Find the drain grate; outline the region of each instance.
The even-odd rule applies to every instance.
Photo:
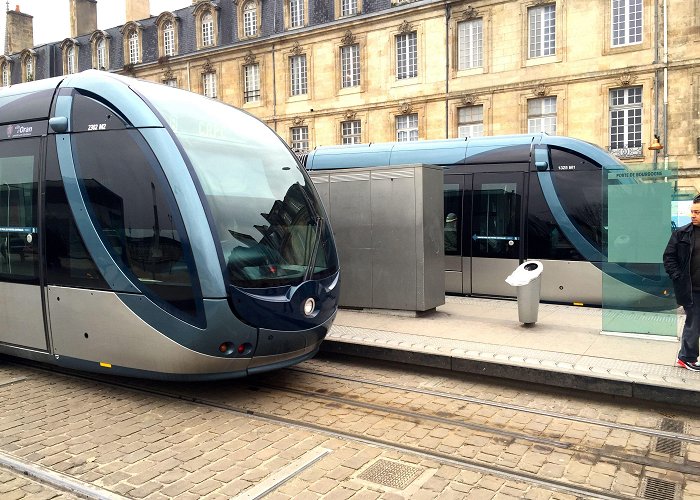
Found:
[[[379,459],[358,476],[358,478],[381,485],[397,489],[404,489],[423,472],[420,468],[409,466],[405,464],[382,459]]]
[[[676,496],[677,483],[661,479],[647,477],[643,495],[643,499],[658,500],[674,500]]]
[[[659,437],[656,442],[655,451],[658,452],[675,456],[681,456],[682,441],[674,438],[663,437]],[[680,433],[685,433],[685,422],[667,418],[663,418],[660,426],[660,430],[669,432]]]

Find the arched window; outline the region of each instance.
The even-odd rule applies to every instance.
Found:
[[[96,49],[97,57],[97,65],[98,69],[106,69],[106,47],[104,37],[98,41],[96,46],[97,50]]]
[[[9,86],[11,83],[11,77],[9,63],[3,61],[1,69],[2,75],[2,86],[5,87]]]
[[[129,58],[128,60],[130,64],[135,64],[139,62],[140,55],[139,50],[139,37],[137,31],[133,30],[129,35],[128,40]]]
[[[98,30],[93,33],[90,39],[90,41],[92,48],[92,67],[101,70],[109,70],[109,39],[110,37],[106,32]]]
[[[213,16],[208,12],[202,16],[202,46],[208,46],[213,45],[214,41],[213,32]]]
[[[70,75],[78,72],[78,43],[75,39],[67,38],[61,42],[60,46],[62,53],[62,67],[64,75]]]
[[[179,51],[178,43],[179,18],[171,12],[166,11],[162,13],[157,17],[156,22],[158,33],[158,53],[161,58],[167,58],[177,55]]]
[[[33,57],[28,56],[25,58],[24,67],[25,69],[24,74],[25,78],[25,82],[33,81],[35,79],[34,70],[34,64]]]
[[[193,12],[196,28],[196,43],[197,49],[212,47],[219,43],[218,36],[218,12],[220,8],[217,4],[209,0],[199,0],[196,5]]]
[[[67,56],[66,63],[66,69],[67,74],[72,74],[76,72],[75,59],[75,46],[71,46],[67,48],[66,55]]]
[[[169,21],[165,23],[163,30],[163,54],[166,56],[171,56],[175,54],[174,47],[174,27],[172,22]]]
[[[244,37],[252,37],[257,35],[257,6],[253,0],[247,2],[244,6],[243,12],[244,28]]]

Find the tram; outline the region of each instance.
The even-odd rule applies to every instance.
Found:
[[[118,375],[169,380],[209,380],[231,378],[292,365],[315,355],[336,316],[339,290],[339,265],[327,216],[310,179],[291,151],[275,133],[256,118],[227,105],[190,92],[93,70],[73,75],[11,86],[0,93],[0,353],[87,371],[104,371]]]
[[[546,301],[581,305],[621,307],[630,305],[642,309],[674,308],[671,288],[661,264],[619,264],[606,262],[605,248],[607,208],[602,175],[624,170],[624,164],[598,146],[573,138],[543,134],[524,134],[473,138],[317,147],[302,160],[313,177],[314,171],[420,163],[444,166],[445,270],[446,291],[455,294],[512,297],[515,290],[503,280],[524,260],[535,259],[543,263],[541,298]],[[606,273],[606,284],[614,283],[615,293],[603,297],[602,271]]]

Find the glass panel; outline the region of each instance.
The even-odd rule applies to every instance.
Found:
[[[84,243],[76,225],[65,192],[56,153],[55,135],[49,135],[47,152],[45,194],[45,235],[47,278],[48,283],[62,286],[79,287],[108,290],[109,288],[90,255]]]
[[[109,251],[125,273],[146,293],[159,302],[165,302],[176,308],[166,307],[174,313],[181,310],[195,316],[196,310],[195,300],[197,281],[189,246],[183,243],[184,227],[161,167],[143,139],[137,131],[114,131],[73,134],[72,140],[77,173],[80,179],[81,189],[87,199],[91,217]],[[104,155],[105,151],[113,150],[115,144],[119,144],[119,155]]]
[[[505,182],[500,182],[496,180],[499,176],[486,174],[482,175],[476,174],[474,180],[472,225],[473,229],[473,257],[514,258],[519,258],[521,196],[518,182],[512,176]]]
[[[310,274],[316,278],[331,276],[339,269],[332,256],[333,240],[324,242],[325,226],[319,222],[324,212],[312,184],[294,156],[276,134],[262,122],[234,108],[193,94],[143,82],[133,83],[134,88],[145,96],[166,119],[181,143],[194,169],[211,212],[218,240],[225,258],[230,279],[236,285],[254,288],[299,284],[306,278],[313,246],[318,245],[315,267]],[[298,132],[308,140],[308,129]]]
[[[5,141],[0,144],[0,279],[16,281],[16,280],[33,282],[39,277],[36,204],[37,190],[37,161],[40,143],[37,139]]]
[[[572,260],[576,261],[583,260],[583,258],[566,236],[557,222],[545,198],[537,175],[531,175],[528,199],[527,224],[527,258],[532,259],[557,260]],[[593,188],[599,193],[598,181],[600,173],[592,173],[595,177],[596,183]],[[548,172],[543,175],[552,175]]]
[[[462,194],[459,183],[444,183],[444,212],[445,216],[444,227],[444,247],[445,255],[461,255],[461,235],[462,221],[461,217],[462,211]]]
[[[656,165],[636,166],[634,171],[604,171],[603,195],[607,202],[604,240],[607,262],[603,263],[603,331],[639,334],[650,334],[675,338],[677,334],[677,308],[670,279],[663,269],[662,256],[670,236],[672,227],[672,208],[677,197],[674,184],[677,180],[676,166],[671,164],[667,170],[659,170]]]

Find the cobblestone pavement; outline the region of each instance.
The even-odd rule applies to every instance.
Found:
[[[575,416],[654,428],[665,418],[682,418],[688,436],[700,435],[700,419],[696,416],[663,414],[654,409],[625,407],[606,400],[599,403],[553,392],[547,394],[483,383],[477,380],[429,373],[416,374],[390,367],[364,367],[323,359],[301,364],[298,370],[285,370],[254,379],[191,385],[145,384],[153,389],[181,392],[219,403],[219,408],[9,364],[0,366],[0,451],[129,498],[225,498],[269,492],[266,498],[549,498],[578,498],[574,493],[478,467],[460,466],[467,461],[591,488],[607,490],[633,498],[649,483],[675,484],[683,498],[700,498],[700,477],[662,467],[664,460],[681,467],[698,466],[698,444],[686,443],[677,459],[648,452],[653,439],[624,429],[588,425],[564,419],[401,390],[305,373],[319,371],[486,399]],[[463,424],[401,418],[390,411],[358,407],[260,385],[273,383],[323,394],[456,420]],[[229,411],[228,406],[315,424],[318,430]],[[635,454],[652,461],[644,464],[613,459],[616,452]],[[367,437],[366,442],[324,432],[321,427]],[[488,427],[509,431],[510,436],[490,433]],[[436,452],[436,456],[407,449],[398,445]],[[543,442],[535,443],[518,435],[534,435]],[[21,486],[4,491],[20,496]],[[0,474],[0,486],[14,483],[7,481]],[[442,460],[438,456],[455,457],[456,461]],[[572,452],[573,445],[586,449]],[[393,449],[381,442],[395,443]]]

